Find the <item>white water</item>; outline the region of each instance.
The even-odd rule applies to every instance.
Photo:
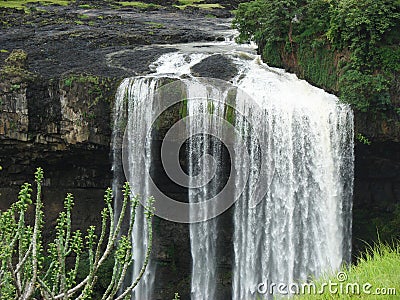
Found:
[[[142,199],[147,200],[151,195],[149,188],[149,170],[151,163],[151,157],[150,153],[151,145],[150,141],[139,139],[140,133],[147,132],[150,124],[146,121],[150,119],[152,112],[152,106],[146,103],[151,103],[154,91],[156,88],[157,81],[150,78],[146,78],[136,79],[132,78],[130,79],[125,79],[121,84],[117,92],[115,107],[114,124],[114,137],[113,141],[114,151],[114,172],[122,172],[121,167],[122,152],[121,154],[123,127],[124,129],[126,125],[127,153],[125,169],[126,180],[130,182],[132,191],[134,195],[140,195]],[[148,243],[148,235],[143,207],[139,205],[136,211],[135,221],[132,233],[132,238],[134,242],[132,275],[131,282],[135,281],[140,272],[145,259],[145,256]],[[150,260],[146,271],[139,284],[135,289],[132,295],[132,299],[152,299],[152,294],[154,281],[155,267]],[[114,192],[120,190],[123,182],[120,178],[115,177],[113,187]],[[115,201],[115,211],[120,211],[120,203]],[[121,198],[121,194],[117,192],[115,196]]]
[[[249,208],[253,190],[257,184],[258,172],[250,172],[248,184],[248,192],[241,195],[241,199],[236,203],[234,219],[235,226],[234,237],[234,248],[235,256],[233,286],[233,299],[249,299],[255,293],[258,283],[282,283],[287,284],[305,280],[311,275],[317,276],[324,272],[338,270],[341,264],[350,259],[350,226],[353,168],[353,115],[348,106],[338,103],[335,97],[315,88],[291,75],[286,74],[278,76],[252,63],[244,79],[240,81],[239,86],[256,100],[264,109],[262,113],[252,115],[246,124],[240,118],[235,126],[242,127],[249,123],[260,135],[267,149],[266,166],[274,166],[267,181],[268,186],[267,194],[254,209]],[[239,180],[244,170],[249,169],[257,162],[252,161],[249,166],[241,164],[237,169]],[[252,152],[257,151],[256,141],[250,140],[248,149]],[[235,156],[239,165],[241,154]],[[241,109],[246,110],[246,103],[240,102],[245,106]]]
[[[235,127],[240,129],[246,142],[236,139],[233,144],[235,156],[231,157],[235,175],[237,201],[234,210],[232,299],[253,299],[258,283],[289,283],[305,280],[310,276],[337,269],[344,262],[350,260],[351,205],[353,178],[353,116],[350,107],[339,103],[338,99],[281,70],[271,68],[261,63],[259,57],[231,42],[211,43],[209,48],[197,48],[203,44],[175,45],[181,51],[164,55],[151,66],[156,71],[152,76],[127,79],[120,86],[116,101],[114,124],[119,126],[126,118],[129,131],[129,181],[135,184],[133,191],[147,198],[151,193],[148,186],[151,161],[151,144],[141,145],[141,135],[149,130],[153,109],[152,96],[159,78],[167,76],[177,78],[182,75],[190,73],[190,66],[215,53],[222,53],[233,59],[241,73],[233,79],[233,85],[240,87],[236,99],[236,108],[244,115],[236,114]],[[216,299],[217,268],[219,252],[229,249],[217,249],[218,217],[207,221],[190,225],[190,233],[192,260],[192,277],[191,288],[192,300]],[[189,190],[189,203],[205,202],[217,193],[217,184],[221,171],[221,145],[198,135],[188,141],[189,176],[207,177],[213,163],[208,160],[200,159],[205,152],[215,157],[216,178],[203,187]],[[219,126],[206,117],[209,101],[213,103],[214,115],[223,116],[223,103],[227,101],[226,89],[190,82],[186,84],[188,116],[198,116],[195,122],[188,122],[188,131],[194,133],[201,129],[215,132],[216,136],[223,134]],[[143,262],[146,240],[143,219],[138,219],[134,230],[135,250],[135,275]],[[155,267],[151,265],[136,291],[134,299],[151,299],[154,286]],[[114,169],[120,168],[118,153],[119,144],[114,137]],[[259,200],[256,196],[261,183],[267,194]],[[242,193],[241,186],[247,183],[246,188]],[[206,215],[212,215],[213,211],[204,211]],[[143,148],[147,149],[146,154],[140,152]],[[255,200],[261,201],[253,208]],[[254,102],[250,106],[249,95]],[[254,110],[254,105],[262,109]],[[243,159],[248,154],[249,160]]]

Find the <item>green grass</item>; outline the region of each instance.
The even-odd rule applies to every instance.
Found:
[[[179,0],[180,5],[193,5],[195,3],[204,2],[204,0]]]
[[[199,2],[204,2],[204,0],[179,0],[180,5],[173,5],[176,7],[180,9],[184,9],[188,7],[196,7],[202,9],[225,8],[222,5],[217,3],[213,4],[207,4],[201,3]]]
[[[82,15],[78,15],[78,18],[81,19],[88,19],[91,17],[89,15],[83,14]]]
[[[359,259],[357,264],[341,270],[347,275],[347,280],[340,282],[336,276],[326,276],[326,278],[321,278],[315,281],[316,291],[322,290],[322,284],[330,281],[338,284],[338,294],[331,294],[326,286],[325,293],[316,295],[305,295],[294,297],[297,300],[309,300],[338,299],[342,300],[349,299],[383,299],[387,300],[400,298],[400,244],[392,247],[381,245],[371,248]],[[396,295],[390,295],[388,290],[386,290],[386,295],[378,295],[377,289],[383,292],[383,288],[387,289],[395,289]],[[349,284],[357,283],[360,288],[360,294],[352,294],[353,289]],[[370,283],[370,288],[366,287],[370,294],[363,293],[363,286]],[[349,293],[346,293],[346,286],[348,286]],[[341,282],[343,288],[341,293],[340,288]],[[389,291],[393,293],[394,290]]]
[[[44,5],[58,5],[65,6],[72,2],[73,1],[67,0],[0,0],[0,7],[4,8],[8,8],[21,9],[27,10],[27,4],[34,3],[40,3]]]
[[[78,8],[86,9],[90,9],[95,8],[95,7],[89,4],[83,4],[78,6],[80,7]]]
[[[133,7],[143,9],[156,8],[160,8],[161,6],[156,4],[150,3],[146,3],[138,1],[121,1],[117,3],[124,7]]]
[[[203,9],[207,9],[220,8],[224,8],[221,4],[217,3],[212,3],[214,4],[199,4],[193,5],[193,6]]]

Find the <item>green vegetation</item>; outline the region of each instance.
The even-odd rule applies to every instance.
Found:
[[[188,7],[196,7],[202,9],[208,9],[219,8],[223,8],[223,6],[218,3],[208,4],[202,3],[200,3],[205,1],[203,0],[177,0],[179,1],[179,5],[173,5],[176,7],[180,9],[184,9]]]
[[[39,3],[43,5],[58,5],[65,6],[71,3],[73,1],[69,0],[0,0],[0,7],[6,8],[23,9],[27,12],[28,5],[31,4],[35,3]]]
[[[84,14],[80,15],[78,15],[78,18],[83,20],[91,18],[89,17],[91,16]]]
[[[297,299],[319,299],[317,300],[329,299],[398,299],[400,291],[400,247],[398,244],[392,247],[381,244],[370,249],[360,258],[355,266],[351,266],[347,268],[343,268],[340,275],[322,278],[315,281],[316,291],[321,291],[323,284],[330,281],[337,284],[338,290],[336,294],[329,293],[329,289],[325,286],[323,294],[315,295],[303,295],[294,298]],[[360,293],[356,293],[358,289],[349,285],[354,283],[360,285]],[[369,284],[366,290],[372,294],[363,293],[363,285]],[[344,287],[340,292],[340,283]],[[348,286],[347,291],[346,290],[346,285]]]
[[[30,72],[26,69],[27,54],[24,50],[20,49],[14,49],[5,60],[5,63],[3,67],[0,71],[0,78],[3,79],[12,77],[19,78],[19,80],[15,80],[11,87],[10,87],[12,91],[20,88],[20,83],[25,80],[30,80],[34,78],[34,74]]]
[[[354,108],[363,112],[384,113],[398,109],[398,101],[395,101],[395,92],[400,71],[400,0],[258,0],[240,4],[232,25],[240,31],[238,42],[255,41],[258,45],[264,61],[272,66],[283,67],[295,72],[312,83],[332,92],[339,94],[340,99],[351,104]]]
[[[161,29],[167,27],[164,24],[156,22],[145,22],[144,24],[148,25],[152,28],[157,29]]]
[[[151,3],[146,3],[138,1],[122,1],[118,2],[118,4],[124,7],[133,7],[141,9],[154,9],[162,7],[159,5]]]
[[[112,192],[110,188],[106,190],[104,198],[106,206],[101,213],[101,233],[97,237],[95,226],[89,226],[85,237],[80,230],[72,231],[71,211],[74,204],[72,194],[67,195],[64,202],[64,211],[60,212],[55,229],[55,239],[51,244],[44,245],[42,235],[44,223],[43,203],[41,197],[43,174],[42,169],[38,168],[35,174],[36,190],[36,199],[33,226],[27,224],[26,215],[32,204],[32,188],[30,184],[26,183],[22,185],[17,201],[5,212],[0,211],[0,291],[1,299],[30,299],[34,298],[49,299],[70,299],[76,297],[80,299],[91,299],[98,279],[104,277],[98,276],[102,266],[110,262],[109,258],[113,253],[113,271],[107,281],[107,287],[103,294],[102,299],[114,299],[122,284],[128,269],[133,263],[132,251],[133,243],[131,234],[134,223],[134,217],[129,223],[126,234],[120,230],[126,212],[133,216],[139,203],[138,197],[131,197],[131,191],[128,183],[124,184],[122,211],[115,219],[112,203]],[[149,242],[141,271],[136,280],[115,299],[124,299],[137,285],[147,266],[152,246],[152,219],[154,214],[153,199],[149,198],[145,209],[148,231]],[[86,257],[87,267],[86,271],[80,270],[82,257]],[[87,274],[80,280],[77,274]]]
[[[83,4],[78,6],[80,7],[78,8],[86,9],[90,9],[95,8],[95,6],[88,4]]]
[[[356,139],[361,143],[367,145],[371,145],[371,141],[366,137],[363,134],[359,133],[356,135]]]
[[[89,97],[93,98],[93,105],[97,104],[101,99],[110,103],[114,97],[115,82],[111,78],[96,76],[88,74],[71,74],[66,77],[62,79],[63,86],[68,89],[72,88],[76,85],[85,85],[85,89]]]
[[[373,218],[372,223],[376,226],[378,237],[380,240],[389,242],[394,239],[399,240],[400,240],[400,204],[398,204],[394,206],[393,213],[388,214],[385,218]]]

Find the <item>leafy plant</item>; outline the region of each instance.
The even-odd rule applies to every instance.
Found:
[[[30,184],[26,183],[22,186],[17,201],[7,210],[0,213],[0,293],[1,299],[29,299],[40,296],[44,299],[90,299],[97,281],[100,267],[105,263],[113,252],[114,258],[114,263],[112,275],[102,299],[113,299],[122,285],[128,269],[133,264],[132,247],[132,230],[134,222],[134,216],[130,221],[127,234],[121,234],[121,226],[127,209],[133,217],[140,200],[136,197],[131,197],[130,185],[126,182],[123,189],[123,202],[121,212],[118,216],[114,216],[112,205],[112,191],[109,187],[105,193],[104,199],[106,206],[101,213],[102,219],[100,236],[95,235],[95,226],[90,226],[85,236],[78,230],[72,231],[71,211],[74,204],[72,194],[68,194],[64,202],[64,211],[59,214],[56,227],[56,236],[53,242],[49,244],[45,251],[43,243],[42,232],[44,223],[43,206],[41,194],[43,175],[42,169],[38,168],[35,174],[36,190],[35,216],[33,226],[26,224],[26,212],[32,204],[32,188]],[[145,259],[140,272],[135,281],[122,292],[116,299],[124,299],[136,286],[143,275],[147,266],[152,246],[152,218],[154,214],[153,199],[149,198],[145,210],[149,235]],[[83,280],[78,281],[77,276],[82,255],[88,256],[89,272]],[[73,261],[72,267],[68,267],[67,261]]]
[[[353,105],[356,108],[361,111],[365,112],[373,110],[387,110],[390,106],[389,83],[385,77],[385,76],[378,74],[376,75],[363,73],[357,70],[351,69],[346,72],[340,77],[339,82],[341,87],[340,94],[342,100]]]
[[[400,70],[400,1],[386,0],[257,0],[240,4],[236,12],[233,27],[239,30],[238,42],[257,42],[262,59],[271,66],[284,67],[310,82],[331,92],[337,93],[342,100],[363,112],[386,113],[394,110],[397,102],[392,92],[397,90],[398,83],[396,79]]]
[[[361,143],[367,145],[371,145],[371,141],[366,137],[363,134],[359,133],[356,135],[356,139]]]

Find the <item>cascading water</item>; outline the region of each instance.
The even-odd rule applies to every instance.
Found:
[[[149,171],[151,163],[151,145],[150,141],[137,138],[142,133],[147,132],[150,124],[146,121],[151,118],[152,110],[152,106],[146,104],[152,101],[153,94],[156,88],[157,81],[150,78],[132,78],[130,79],[125,79],[121,84],[117,92],[115,107],[113,147],[114,149],[114,172],[115,176],[113,186],[113,191],[118,191],[122,183],[121,177],[122,167],[122,138],[126,139],[123,144],[127,146],[126,152],[130,154],[126,156],[124,169],[126,178],[131,184],[132,192],[136,195],[140,195],[142,199],[146,199],[152,195],[148,185],[149,179]],[[132,269],[131,280],[134,281],[139,274],[145,259],[146,250],[148,242],[148,236],[143,207],[140,205],[136,211],[135,221],[132,233],[132,238],[134,242],[133,256],[134,260]],[[132,295],[134,299],[151,299],[155,268],[151,261],[150,262],[145,273]],[[119,202],[115,200],[115,211],[120,212]],[[116,193],[114,198],[119,199],[122,196]],[[126,136],[122,136],[125,128]]]
[[[353,173],[353,116],[348,106],[338,103],[337,98],[298,80],[294,75],[283,74],[279,76],[253,65],[238,85],[259,103],[263,110],[257,114],[247,114],[251,118],[246,120],[260,136],[263,145],[268,167],[272,167],[266,195],[257,201],[258,205],[253,208],[249,205],[254,199],[253,190],[259,179],[259,172],[249,172],[247,192],[240,195],[240,200],[236,203],[234,217],[234,248],[235,256],[233,284],[233,299],[250,299],[257,289],[257,283],[270,284],[288,284],[306,280],[309,275],[319,276],[323,272],[337,270],[343,262],[349,261],[351,248],[350,240],[352,184]],[[250,139],[248,147],[250,152],[258,151],[256,141]],[[237,168],[239,179],[243,171],[252,167],[243,164]],[[236,126],[241,127],[246,125],[239,117]],[[245,105],[241,110],[247,110],[245,102],[237,102]],[[239,166],[241,154],[236,156]]]
[[[220,192],[224,165],[223,148],[221,138],[225,133],[219,120],[227,117],[227,106],[234,104],[234,113],[229,120],[240,134],[229,141],[234,186],[231,190],[233,207],[233,246],[234,256],[232,282],[232,299],[254,299],[259,283],[291,283],[305,280],[310,276],[338,269],[341,264],[350,260],[351,238],[351,205],[353,178],[353,117],[351,109],[332,96],[281,70],[271,68],[261,63],[259,57],[241,49],[231,41],[210,44],[209,48],[199,47],[203,44],[182,46],[180,51],[163,55],[151,66],[155,73],[150,76],[123,80],[116,97],[114,128],[127,128],[129,171],[126,175],[133,186],[133,191],[144,198],[154,194],[149,186],[152,157],[151,142],[140,138],[151,128],[154,117],[153,97],[161,78],[170,77],[181,80],[185,90],[188,121],[185,127],[190,137],[187,142],[188,178],[188,199],[191,204],[205,203]],[[217,240],[219,231],[218,218],[207,218],[217,215],[215,206],[205,210],[190,210],[190,220],[208,220],[190,224],[190,237],[192,258],[191,299],[218,299],[216,290],[218,257]],[[211,85],[200,80],[182,80],[191,76],[189,68],[215,53],[221,53],[230,58],[238,68],[238,75],[232,79],[231,89],[219,84]],[[139,218],[134,229],[135,253],[134,277],[143,261],[147,235],[143,221]],[[152,299],[155,267],[151,264],[143,280],[135,291],[134,299]],[[121,133],[117,134],[114,129],[114,172],[121,171]],[[121,181],[116,175],[115,185]],[[218,118],[209,119],[210,113]],[[211,169],[215,177],[209,175]]]

